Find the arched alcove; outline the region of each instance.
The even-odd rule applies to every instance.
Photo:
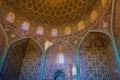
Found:
[[[11,45],[9,49],[7,57],[2,71],[2,80],[27,80],[25,79],[30,80],[38,80],[38,79],[40,72],[40,68],[42,57],[42,50],[41,50],[39,45],[32,39],[28,38],[24,38],[26,39],[22,39],[15,42],[11,44]]]
[[[118,75],[116,63],[114,58],[114,54],[112,50],[112,46],[110,40],[110,38],[105,34],[98,32],[91,32],[85,36],[85,38],[82,43],[79,50],[80,58],[80,70],[81,80],[119,80]]]
[[[74,79],[76,80],[76,55],[74,50],[73,47],[72,47],[69,45],[63,42],[59,42],[55,44],[50,48],[49,48],[48,52],[46,54],[46,60],[44,70],[43,80],[53,80],[54,78],[54,73],[59,70],[63,72],[65,75],[65,80],[74,80]]]

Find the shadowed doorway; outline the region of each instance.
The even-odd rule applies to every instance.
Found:
[[[65,76],[64,72],[63,72],[60,70],[59,70],[55,72],[54,75],[54,80],[65,80]]]

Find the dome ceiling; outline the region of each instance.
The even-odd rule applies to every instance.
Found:
[[[26,19],[36,23],[52,25],[59,25],[73,22],[77,20],[80,20],[83,16],[89,14],[87,13],[91,12],[93,7],[95,7],[95,6],[99,0],[6,0],[3,2],[6,2],[7,6],[13,9],[16,13],[20,15]]]

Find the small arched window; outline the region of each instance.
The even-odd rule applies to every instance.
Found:
[[[43,31],[44,31],[43,27],[38,27],[36,33],[38,35],[43,35]]]
[[[21,28],[22,30],[26,31],[30,30],[29,29],[30,24],[28,22],[24,22]]]
[[[83,28],[84,30],[85,24],[84,26],[84,21],[80,21],[78,24],[78,31],[82,30]]]
[[[97,11],[95,10],[93,10],[91,14],[90,21],[93,22],[97,19],[98,15]]]
[[[71,31],[70,26],[69,26],[65,28],[65,35],[67,35],[71,33]]]
[[[52,29],[51,34],[51,35],[55,37],[55,36],[59,35],[57,33],[57,29]]]
[[[13,12],[9,12],[6,18],[6,20],[12,23],[14,22],[15,16]]]

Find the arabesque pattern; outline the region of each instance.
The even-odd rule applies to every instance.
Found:
[[[34,40],[30,40],[30,41],[26,50],[26,51],[23,61],[20,74],[19,76],[19,80],[38,80],[38,79],[40,75],[40,68],[42,56],[41,57],[42,53],[42,52],[39,47],[35,42],[32,41]]]
[[[47,24],[57,25],[58,24],[71,23],[69,22],[74,21],[80,19],[83,15],[87,15],[88,12],[91,12],[92,9],[90,8],[96,7],[96,3],[100,2],[98,1],[100,0],[90,0],[92,1],[86,0],[73,0],[75,1],[71,0],[26,0],[28,1],[20,0],[22,1],[18,0],[5,0],[4,2],[8,3],[6,4],[7,6],[12,8],[18,13],[23,16],[27,17],[30,20],[32,20],[36,22]],[[98,3],[97,6],[99,5]]]

